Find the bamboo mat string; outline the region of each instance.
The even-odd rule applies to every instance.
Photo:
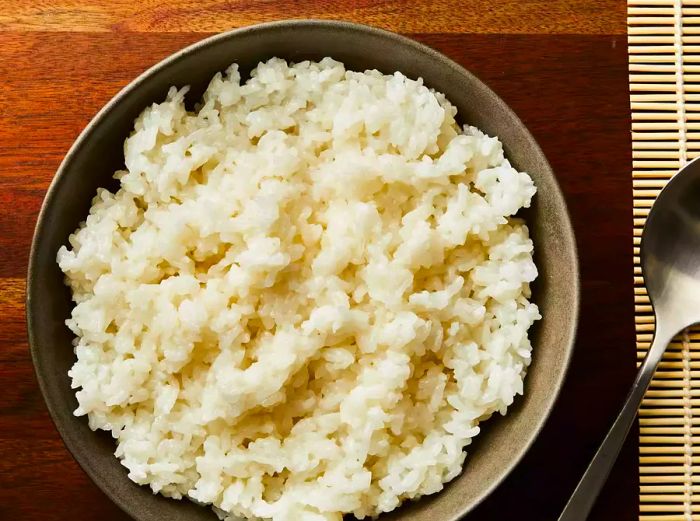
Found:
[[[683,14],[682,12],[683,0],[674,0],[674,51],[676,66],[676,97],[677,117],[679,132],[678,141],[678,145],[681,167],[684,166],[687,160],[687,134],[685,108],[684,95],[685,91],[684,84],[684,64],[682,34],[683,36]]]
[[[684,500],[686,521],[693,521],[692,499],[693,466],[692,462],[693,450],[692,431],[693,415],[691,403],[691,383],[690,344],[688,331],[687,329],[682,332],[683,358],[683,385],[684,429],[684,450],[685,454],[684,467]]]
[[[692,409],[690,399],[690,345],[687,328],[682,334],[683,386],[683,406],[684,428],[683,442],[685,459],[683,468],[684,478],[683,499],[685,510],[685,521],[693,521],[691,484],[693,480],[692,449]],[[677,118],[679,131],[678,144],[680,168],[687,163],[687,133],[684,94],[684,57],[682,37],[683,33],[683,0],[674,0],[674,51],[676,66],[676,96]]]

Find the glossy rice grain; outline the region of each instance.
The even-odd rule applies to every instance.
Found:
[[[461,472],[466,447],[479,432],[479,424],[495,412],[503,414],[519,393],[532,355],[527,328],[540,317],[528,287],[537,275],[528,228],[515,214],[529,204],[536,190],[531,177],[511,167],[497,138],[455,123],[456,109],[441,94],[399,73],[353,72],[332,59],[294,64],[273,58],[257,67],[244,83],[235,64],[213,78],[194,112],[185,108],[185,89],[172,89],[164,102],[150,106],[139,116],[124,147],[126,169],[116,172],[118,191],[98,190],[88,218],[57,253],[76,305],[67,324],[76,336],[76,362],[69,372],[79,405],[74,414],[87,417],[91,428],[109,430],[117,442],[116,454],[134,481],[167,496],[212,504],[218,514],[277,520],[340,520],[345,512],[361,518],[393,510],[404,500],[436,492]]]

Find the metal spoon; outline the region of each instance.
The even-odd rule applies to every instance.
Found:
[[[602,487],[605,482],[625,440],[657,366],[667,346],[675,335],[687,327],[700,321],[700,162],[696,159],[680,170],[660,193],[649,214],[643,231],[640,249],[642,271],[648,295],[655,313],[655,332],[652,344],[640,368],[635,381],[623,407],[560,516],[559,521],[585,521]]]

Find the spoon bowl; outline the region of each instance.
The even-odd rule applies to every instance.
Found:
[[[700,321],[700,162],[696,159],[689,163],[671,180],[659,195],[650,212],[644,229],[640,248],[642,271],[648,295],[655,312],[657,333],[662,328],[672,335],[686,327]]]

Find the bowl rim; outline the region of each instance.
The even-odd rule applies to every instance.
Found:
[[[46,407],[64,445],[83,470],[103,493],[126,514],[137,520],[137,515],[131,504],[112,492],[100,478],[100,474],[87,458],[80,456],[68,442],[67,430],[59,419],[40,368],[42,366],[34,332],[36,325],[32,314],[33,300],[38,299],[40,290],[35,282],[38,259],[37,246],[44,233],[45,215],[52,204],[58,187],[68,166],[81,149],[98,123],[122,101],[128,94],[137,89],[159,70],[188,55],[223,40],[249,33],[271,31],[280,28],[311,28],[316,27],[347,30],[377,36],[428,55],[441,62],[461,75],[491,91],[496,104],[524,129],[537,153],[541,156],[544,166],[553,179],[552,188],[561,204],[557,209],[561,212],[567,250],[571,251],[571,265],[574,285],[570,289],[572,305],[568,327],[564,332],[567,342],[562,347],[564,353],[562,366],[546,404],[543,414],[537,418],[526,439],[522,440],[509,463],[498,475],[473,501],[458,512],[456,516],[444,521],[457,521],[484,501],[516,468],[539,436],[557,402],[570,367],[575,345],[580,315],[581,297],[581,277],[577,244],[567,203],[555,174],[541,148],[528,129],[510,107],[485,83],[468,70],[450,58],[427,45],[397,33],[360,23],[338,20],[312,19],[286,19],[243,26],[206,37],[171,54],[149,67],[117,92],[91,119],[75,139],[59,165],[46,191],[35,225],[30,250],[26,280],[25,301],[26,325],[31,356],[35,374]]]

